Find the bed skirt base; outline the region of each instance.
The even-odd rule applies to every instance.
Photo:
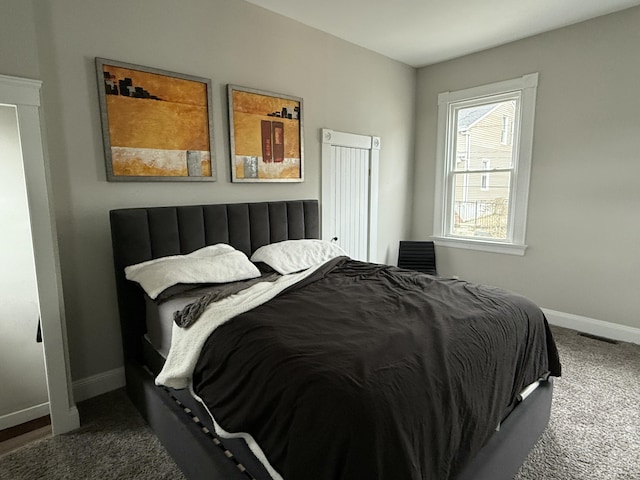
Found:
[[[247,446],[228,445],[230,452],[224,446],[216,445],[212,438],[203,432],[202,426],[211,427],[210,420],[203,407],[185,391],[169,391],[155,385],[152,373],[135,361],[126,364],[127,391],[130,398],[184,474],[190,480],[261,480],[270,478],[261,466],[256,466],[257,459],[249,460],[245,454],[250,451]],[[456,480],[512,480],[549,422],[553,388],[552,378],[544,382],[502,422],[500,429],[466,467]],[[188,414],[176,400],[184,404],[193,414]],[[239,441],[222,439],[224,443]],[[194,416],[202,420],[198,422],[192,420]]]
[[[198,424],[188,418],[184,411],[165,390],[155,385],[152,376],[141,365],[131,362],[126,365],[125,369],[127,380],[127,392],[132,401],[178,466],[189,480],[251,480],[252,476],[242,472],[234,461],[226,456],[223,449],[217,447],[209,436],[205,435]]]
[[[542,382],[523,402],[518,405],[502,423],[499,430],[465,468],[456,480],[512,480],[517,473],[533,447],[548,424],[550,417],[553,389],[553,376],[546,381]]]

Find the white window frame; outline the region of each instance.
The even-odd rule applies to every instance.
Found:
[[[531,73],[518,78],[452,92],[441,93],[438,97],[438,131],[437,136],[435,202],[433,238],[436,245],[518,255],[524,255],[527,246],[525,242],[526,222],[532,152],[538,73]],[[453,192],[449,180],[452,157],[455,151],[454,138],[448,133],[454,130],[453,106],[462,102],[475,103],[486,103],[486,97],[510,94],[518,91],[520,95],[520,107],[511,125],[519,122],[518,137],[513,137],[514,161],[510,196],[509,221],[509,231],[506,240],[478,239],[453,235],[450,224]]]

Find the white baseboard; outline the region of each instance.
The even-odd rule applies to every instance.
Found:
[[[73,382],[73,392],[75,402],[79,402],[125,386],[125,376],[124,367],[114,369],[104,372]]]
[[[73,382],[72,388],[75,402],[79,402],[125,386],[125,378],[124,367],[120,367],[109,371],[98,374]],[[13,427],[50,414],[49,401],[45,403],[7,414],[0,417],[0,430]],[[64,430],[66,424],[78,426],[78,413],[75,406],[70,409],[68,422],[60,427]]]
[[[0,430],[2,430],[31,421],[49,414],[49,403],[46,402],[41,404],[27,408],[1,416],[0,417]]]
[[[640,329],[636,328],[604,321],[581,316],[542,308],[549,324],[571,329],[582,332],[607,338],[636,344],[640,344]]]

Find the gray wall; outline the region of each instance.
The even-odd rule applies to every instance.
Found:
[[[433,233],[433,224],[437,97],[441,93],[516,77],[533,72],[540,73],[537,101],[526,243],[530,246],[524,257],[496,254],[449,248],[437,248],[439,271],[444,274],[508,288],[524,294],[545,308],[640,328],[640,294],[640,254],[640,96],[638,87],[640,76],[640,8],[634,8],[504,46],[418,70],[415,183],[412,238],[426,238]]]
[[[35,26],[33,19],[34,11],[32,2],[21,0],[0,0],[0,74],[30,78],[38,78],[39,72]]]
[[[0,396],[0,417],[48,402],[48,397],[42,343],[36,343],[39,309],[30,223],[22,156],[20,149],[16,108],[0,105],[0,163],[2,170],[0,177],[0,224],[2,228],[0,239],[0,263],[4,274],[0,276],[0,304],[2,308],[0,315],[0,380],[3,390],[12,394]],[[1,427],[13,426],[8,424]]]
[[[74,381],[122,366],[107,211],[117,207],[313,198],[320,196],[320,128],[382,136],[380,184],[379,258],[395,259],[398,241],[409,233],[413,159],[414,107],[416,70],[242,1],[214,0],[157,1],[37,0],[32,3],[15,0],[2,0],[1,26],[10,25],[13,48],[0,44],[0,74],[37,76],[44,81],[43,98],[64,291],[72,374]],[[219,176],[217,183],[115,183],[106,181],[94,62],[96,56],[210,78],[213,82],[214,122],[214,148]],[[226,84],[230,83],[304,98],[305,146],[305,182],[300,184],[230,184]],[[28,60],[28,69],[19,63],[20,54]],[[24,30],[14,27],[24,22]],[[37,60],[32,60],[37,45]]]

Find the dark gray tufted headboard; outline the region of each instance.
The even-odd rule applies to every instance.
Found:
[[[163,256],[189,253],[205,246],[220,243],[228,243],[249,256],[259,247],[266,244],[290,239],[319,238],[319,209],[317,200],[291,201],[165,207],[133,208],[111,210],[110,216],[116,283],[125,359],[142,359],[142,337],[146,330],[145,324],[144,301],[141,288],[136,284],[125,279],[123,267]]]

